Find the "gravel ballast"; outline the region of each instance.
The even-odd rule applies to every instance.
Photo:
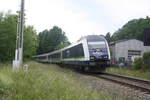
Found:
[[[120,84],[105,80],[106,79],[101,79],[96,77],[84,74],[79,73],[75,73],[76,76],[79,81],[84,82],[85,86],[86,84],[88,88],[92,88],[94,90],[99,91],[103,91],[109,94],[113,97],[112,100],[150,100],[150,95],[149,95],[145,93],[140,91],[141,90],[136,90],[131,88],[124,85],[120,85]]]

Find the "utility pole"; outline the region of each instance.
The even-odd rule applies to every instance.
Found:
[[[19,15],[17,28],[17,32],[16,47],[15,56],[15,60],[13,60],[13,69],[17,69],[22,65],[23,61],[23,43],[24,29],[24,5],[25,1],[23,0],[21,0],[21,8],[19,12]]]

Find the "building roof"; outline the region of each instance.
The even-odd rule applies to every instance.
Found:
[[[110,42],[110,45],[114,45],[114,44],[127,41],[131,40],[135,40],[139,41],[141,40],[134,39],[122,39],[124,40],[113,41],[115,42]],[[141,41],[141,42],[142,42],[143,41]]]

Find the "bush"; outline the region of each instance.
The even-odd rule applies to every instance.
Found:
[[[143,58],[136,58],[133,65],[134,69],[141,69],[143,64]]]
[[[146,69],[150,68],[150,52],[146,52],[143,54],[143,58],[144,66],[143,64],[144,69]]]
[[[145,52],[143,55],[143,59],[150,59],[150,52]]]

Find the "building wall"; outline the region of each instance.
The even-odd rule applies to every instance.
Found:
[[[130,61],[131,59],[130,60],[128,56],[133,56],[133,55],[129,55],[133,53],[134,52],[130,52],[130,54],[128,55],[128,50],[133,51],[138,51],[136,52],[140,51],[140,56],[144,56],[143,55],[144,52],[148,52],[149,51],[150,53],[150,46],[144,46],[143,42],[135,39],[132,39],[124,41],[114,43],[110,46],[112,55],[111,56],[112,61],[119,61],[120,56],[121,57],[125,58],[125,61]],[[134,56],[138,56],[139,55],[135,55]]]
[[[131,39],[133,40],[128,40],[123,42],[119,42],[115,44],[116,48],[115,52],[115,56],[116,60],[119,60],[120,57],[124,57],[126,61],[128,58],[128,50],[142,51],[141,52],[141,56],[143,54],[143,50],[144,46],[143,48],[143,42],[140,41],[135,39]]]
[[[110,47],[111,57],[112,60],[115,61],[115,45],[111,45]]]

